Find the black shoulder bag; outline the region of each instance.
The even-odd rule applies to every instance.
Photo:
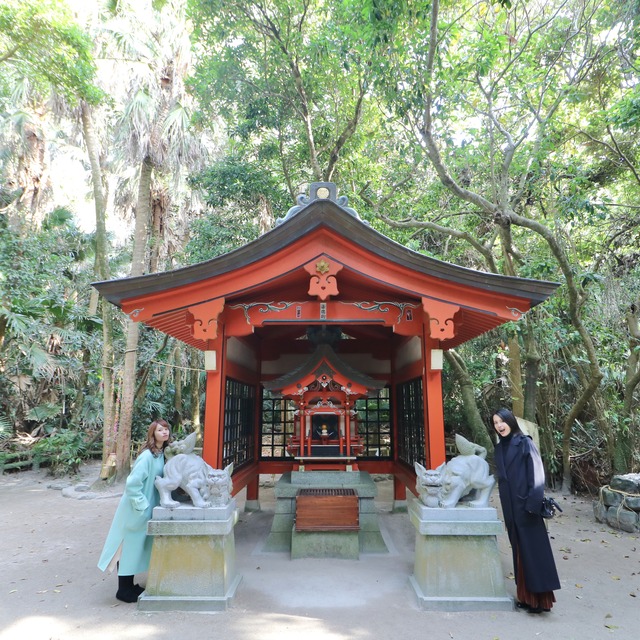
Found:
[[[545,496],[543,499],[542,504],[540,515],[544,518],[548,519],[553,518],[556,514],[556,510],[562,513],[563,511],[559,504],[555,500],[553,497],[549,497]]]

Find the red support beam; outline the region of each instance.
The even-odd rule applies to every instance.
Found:
[[[224,330],[221,330],[216,340],[209,342],[209,351],[215,351],[216,370],[207,370],[206,375],[205,409],[204,416],[203,459],[214,468],[222,468],[222,450],[224,415],[225,381],[225,366],[226,358],[225,349]]]
[[[425,453],[426,467],[434,469],[445,461],[445,447],[444,420],[441,370],[435,370],[431,368],[431,348],[438,348],[438,342],[430,338],[430,326],[425,323],[424,327],[422,347],[423,375],[423,402],[425,437]]]
[[[220,418],[222,401],[223,403],[222,377],[219,371],[207,371],[206,376],[206,397],[204,417],[203,459],[214,468],[220,468],[221,464],[219,448],[219,443],[221,439]]]

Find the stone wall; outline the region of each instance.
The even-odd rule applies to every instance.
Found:
[[[593,503],[595,519],[599,522],[606,523],[614,528],[633,533],[640,531],[640,474],[627,474],[614,476],[609,484],[599,489],[599,499]]]

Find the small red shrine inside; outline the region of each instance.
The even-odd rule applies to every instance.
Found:
[[[309,196],[299,196],[298,201],[271,231],[241,248],[199,264],[162,273],[95,283],[100,293],[130,316],[203,352],[206,375],[203,458],[217,469],[234,462],[234,491],[247,487],[247,499],[258,499],[259,474],[278,474],[303,468],[354,469],[393,475],[397,500],[415,487],[414,461],[433,469],[446,459],[442,389],[442,353],[504,323],[514,321],[554,292],[556,283],[502,276],[463,268],[414,252],[377,232],[354,211],[332,183],[312,183]]]
[[[357,425],[357,414],[355,402],[384,387],[384,382],[367,376],[353,369],[337,356],[329,344],[321,344],[304,366],[275,380],[263,382],[266,389],[296,403],[294,431],[287,443],[287,453],[296,460],[292,469],[358,469],[357,457],[363,454],[364,447]],[[323,330],[312,334],[316,337],[323,334],[337,336]]]

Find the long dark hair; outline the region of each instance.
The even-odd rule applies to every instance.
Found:
[[[519,425],[517,419],[511,410],[505,408],[501,408],[497,410],[492,412],[488,418],[488,422],[491,432],[495,432],[495,428],[493,422],[493,416],[498,415],[510,428],[512,433],[523,433]]]
[[[172,440],[171,433],[171,426],[163,419],[159,418],[151,423],[148,428],[146,441],[141,448],[140,453],[147,449],[155,456],[160,455],[171,441]],[[170,433],[170,436],[168,440],[164,442],[162,448],[160,449],[156,446],[155,437],[155,431],[158,425],[168,428]]]

